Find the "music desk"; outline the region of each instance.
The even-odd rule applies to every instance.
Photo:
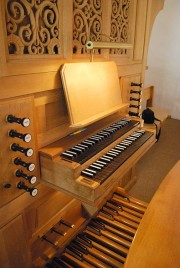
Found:
[[[180,268],[180,161],[178,161],[165,178],[162,182],[151,201],[140,224],[134,240],[131,246],[124,268]]]

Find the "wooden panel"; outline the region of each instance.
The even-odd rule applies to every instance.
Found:
[[[10,201],[16,197],[24,193],[24,190],[19,190],[17,187],[17,182],[22,181],[29,187],[34,187],[39,181],[39,165],[37,157],[36,142],[36,132],[34,126],[33,103],[33,97],[25,97],[27,98],[12,99],[5,101],[0,104],[0,118],[1,136],[0,145],[1,149],[0,160],[2,165],[0,171],[0,177],[1,185],[0,189],[1,193],[1,197],[0,206]],[[28,127],[24,127],[20,124],[16,123],[10,123],[6,121],[6,116],[13,115],[19,118],[30,118],[30,124]],[[9,148],[14,142],[20,145],[23,149],[32,148],[34,152],[32,156],[28,157],[23,153],[19,151],[13,151]],[[9,137],[8,133],[10,130],[14,130],[21,134],[30,134],[32,138],[29,142],[26,142],[22,139],[15,137]],[[22,161],[26,163],[31,163],[35,164],[35,168],[32,172],[28,170],[22,165],[15,165],[13,161],[16,158],[21,158]],[[18,170],[22,170],[25,175],[32,176],[36,176],[37,180],[35,184],[31,185],[28,180],[22,177],[15,176],[15,172]],[[9,188],[4,186],[9,184]]]
[[[147,107],[152,107],[153,103],[154,89],[154,88],[155,87],[151,86],[147,88],[144,88],[142,91],[142,101],[147,101]]]
[[[59,73],[55,72],[51,72],[39,73],[38,72],[32,74],[15,76],[1,77],[0,76],[1,92],[0,99],[4,99],[12,97],[25,95],[52,89],[59,88],[61,87],[61,85]]]
[[[136,26],[135,35],[134,52],[134,60],[137,60],[142,61],[143,57],[144,47],[145,38],[144,40],[146,25],[146,19],[147,13],[146,15],[147,5],[147,0],[137,0],[137,4],[136,11],[137,11],[136,18]]]
[[[180,198],[179,191],[176,190],[179,189],[180,179],[179,175],[180,171],[180,160],[168,174],[162,182],[155,194],[147,209],[145,214],[140,224],[134,240],[131,247],[126,261],[125,268],[132,268],[136,267],[140,268],[151,267],[159,267],[157,268],[171,267],[175,268],[180,267],[180,249],[179,245],[180,237],[180,209],[179,211]]]
[[[38,134],[38,147],[41,148],[51,143],[52,142],[56,141],[60,138],[67,136],[72,130],[70,130],[69,125],[69,123],[65,123],[58,127],[52,129],[43,133]]]
[[[128,76],[121,78],[121,82],[120,80],[122,91],[122,98],[124,102],[128,102],[129,104],[130,100],[130,89],[132,88],[131,86],[131,82],[138,83],[140,83],[141,79],[140,81],[141,77],[140,74],[135,75]]]
[[[57,127],[62,124],[67,122],[68,118],[67,111],[65,103],[63,103],[57,100],[56,102],[47,104],[46,107],[46,118],[47,130],[49,130],[55,127]]]
[[[4,268],[9,268],[10,266],[10,264],[8,258],[8,252],[7,252],[4,240],[4,238],[2,230],[0,228],[0,253],[1,251],[0,258],[0,266]]]
[[[7,252],[9,265],[8,266],[5,262],[5,266],[0,263],[1,267],[8,267],[18,268],[22,267],[25,268],[29,268],[31,267],[31,263],[28,246],[27,245],[25,230],[23,224],[23,220],[21,215],[19,215],[5,226],[1,229],[1,235],[3,235],[4,239],[4,243],[6,251]]]
[[[69,119],[66,106],[63,89],[55,89],[57,90],[46,91],[41,93],[37,93],[35,96],[36,123],[36,126],[38,135],[38,148],[39,148],[55,141],[62,137],[67,135],[70,131],[69,124]]]
[[[82,214],[82,210],[81,203],[74,199],[65,206],[67,210],[62,210],[59,214],[55,222],[49,225],[49,229],[41,229],[37,238],[31,242],[32,254],[33,261],[34,267],[42,268],[48,260],[49,261],[55,255],[63,250],[65,246],[77,233],[84,225],[86,220]],[[73,227],[71,228],[61,223],[60,220],[64,220],[73,225]],[[64,231],[64,236],[52,231],[52,228],[54,228],[58,231]],[[43,239],[44,235],[48,240]]]
[[[58,215],[65,206],[70,203],[73,198],[71,196],[63,194],[63,193],[55,191],[53,191],[47,195],[44,196],[40,199],[27,208],[25,210],[25,215],[26,223],[28,231],[28,236],[31,237],[36,236],[38,235],[38,231],[43,228],[47,230],[49,228],[51,228],[47,226],[52,226],[55,220],[56,223],[56,215],[58,218]]]
[[[119,110],[126,105],[122,103],[121,92],[119,86],[118,79],[117,68],[114,62],[93,62],[89,63],[80,63],[64,64],[61,74],[63,82],[69,114],[72,127],[80,127],[88,125],[115,112]]]
[[[138,63],[140,64],[131,64],[130,61],[128,65],[126,61],[126,63],[122,63],[124,62],[121,60],[122,61],[117,63],[118,73],[119,77],[124,77],[132,75],[141,74],[142,66],[142,64]]]
[[[0,20],[0,35],[1,39],[0,46],[0,78],[1,80],[1,76],[5,75],[6,58],[6,44],[5,39],[6,37],[4,31],[4,24],[3,24],[5,20],[4,15],[3,8],[3,4],[4,4],[2,0],[0,3],[0,15],[1,13]]]

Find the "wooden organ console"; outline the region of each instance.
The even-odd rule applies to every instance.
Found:
[[[96,206],[99,202],[103,195],[106,195],[106,191],[111,189],[117,182],[117,177],[120,179],[155,142],[155,138],[152,132],[141,130],[139,122],[128,118],[122,118],[110,125],[107,125],[98,132],[92,132],[91,136],[87,135],[83,132],[79,143],[77,143],[77,139],[70,139],[70,137],[65,138],[40,150],[41,171],[44,181],[57,189],[60,189],[70,194],[84,202],[92,206]]]
[[[82,47],[83,55],[73,55],[72,33],[73,17],[73,9],[84,8],[78,1],[23,1],[3,1],[0,5],[0,34],[2,41],[0,45],[0,76],[1,91],[0,98],[0,216],[0,268],[66,268],[82,267],[115,268],[145,267],[138,262],[138,267],[132,256],[136,255],[139,261],[140,242],[148,248],[147,236],[142,237],[148,225],[149,217],[153,216],[158,200],[151,206],[130,196],[126,190],[136,181],[135,164],[155,143],[155,133],[143,129],[142,121],[139,117],[141,110],[141,95],[143,88],[141,83],[144,79],[148,42],[153,21],[163,4],[163,0],[152,0],[124,1],[124,11],[129,10],[127,27],[130,31],[128,35],[133,44],[133,51],[109,51],[98,51],[94,58],[98,61],[89,63],[89,55]],[[51,39],[49,46],[42,50],[47,55],[31,55],[27,53],[41,52],[38,40],[34,39],[35,49],[28,47],[28,39],[32,28],[32,33],[46,25],[45,30],[40,30],[42,38],[47,45],[49,38],[45,38],[46,32],[53,32],[49,27],[54,17],[59,16],[53,29],[60,33],[59,37]],[[93,12],[102,5],[102,12],[97,10],[99,18],[103,20],[103,30],[107,31],[110,21],[111,13],[113,1],[99,1],[96,5],[86,0],[88,6],[94,5]],[[71,69],[74,63],[89,65],[89,72],[86,67],[73,73]],[[26,42],[21,42],[19,34],[25,33]],[[155,242],[157,233],[151,235],[152,228],[148,234]],[[175,256],[166,246],[168,252],[177,259],[178,249]],[[84,81],[80,89],[78,81]],[[163,260],[154,258],[158,264]],[[147,261],[145,253],[142,263]],[[43,15],[49,22],[43,22]],[[157,206],[161,211],[162,202]],[[40,10],[45,6],[45,13]],[[81,103],[79,97],[85,98]],[[93,69],[95,76],[93,80],[92,73]],[[12,30],[11,23],[16,27]],[[116,1],[120,6],[122,1]],[[104,95],[107,100],[101,100]],[[24,16],[27,21],[22,21]],[[151,247],[150,253],[154,254]],[[58,70],[61,69],[61,77]],[[76,40],[75,45],[80,42]],[[17,28],[17,33],[13,32]]]
[[[84,100],[80,105],[83,118],[79,118],[72,109],[77,106],[74,99],[71,100],[71,89],[73,92],[76,88],[82,93],[85,89],[92,94],[94,89],[90,85],[84,86],[84,81],[89,80],[89,73],[92,80],[96,80],[97,71],[102,68],[101,73],[105,72],[109,74],[106,84],[108,84],[108,88],[102,82],[104,94],[109,90],[116,95],[116,102],[119,97],[119,92],[117,95],[118,86],[111,75],[111,69],[114,64],[110,62],[102,65],[101,63],[79,64],[70,64],[71,72],[68,72],[68,76],[62,78],[66,81],[65,86],[69,84],[72,89],[66,88],[73,125],[80,125],[84,129],[77,130],[62,139],[40,149],[40,164],[42,181],[49,186],[64,193],[72,196],[81,203],[86,210],[86,219],[79,234],[74,229],[76,225],[71,219],[69,215],[67,219],[62,219],[53,225],[48,232],[40,234],[41,241],[37,239],[35,248],[42,247],[43,244],[50,245],[51,250],[47,253],[45,259],[41,259],[37,257],[34,263],[39,267],[42,267],[41,261],[45,264],[45,260],[52,259],[46,263],[46,267],[122,267],[124,263],[139,224],[147,207],[145,203],[128,196],[120,186],[123,178],[148,149],[155,143],[155,134],[142,129],[140,120],[134,119],[127,116],[122,116],[119,111],[101,116],[102,112],[100,109],[100,118],[94,120],[94,115],[96,108],[96,104],[94,98],[92,105],[88,100]],[[63,250],[61,244],[68,233],[75,233],[71,237],[71,242]],[[85,64],[86,71],[83,75],[82,83],[78,81],[78,86],[76,83],[79,76],[77,69],[80,68],[81,72]],[[86,101],[85,107],[93,105],[92,113],[87,118],[83,117],[86,112],[83,106]],[[107,100],[108,107],[108,100],[102,98],[102,102]],[[69,67],[66,63],[66,72]],[[120,109],[125,109],[122,104]],[[107,108],[104,113],[109,113]],[[71,214],[75,208],[71,208]],[[93,118],[93,122],[91,124],[91,117]],[[88,122],[85,125],[81,122]],[[90,66],[91,72],[88,71]],[[109,80],[114,82],[111,84]]]
[[[120,116],[120,111],[128,106],[124,103],[123,104],[120,90],[116,65],[112,62],[91,62],[89,63],[75,63],[65,64],[61,70],[62,79],[72,126],[80,127],[79,132],[83,128],[82,135],[75,135],[74,139],[70,135],[40,150],[40,156],[41,174],[44,182],[48,183],[50,186],[70,194],[79,199],[87,205],[97,208],[101,198],[107,194],[122,177],[155,142],[155,138],[153,133],[141,129],[140,121]],[[96,93],[96,86],[100,92],[98,97]],[[84,79],[78,79],[82,75]]]
[[[2,133],[1,145],[2,149],[1,158],[4,164],[0,171],[1,179],[1,198],[0,202],[2,215],[0,236],[2,248],[2,256],[0,260],[4,267],[66,268],[83,267],[111,268],[132,267],[129,258],[135,255],[134,246],[145,230],[152,206],[130,196],[123,187],[124,180],[134,179],[133,169],[138,160],[152,147],[156,140],[154,132],[143,129],[141,119],[124,114],[125,104],[117,111],[103,116],[75,131],[56,141],[39,149],[39,156],[38,158],[37,143],[34,129],[33,96],[3,101],[0,106]],[[8,257],[5,249],[12,255]],[[155,262],[163,261],[157,257]],[[9,209],[12,214],[6,214]],[[5,155],[7,161],[3,160]],[[24,254],[20,257],[22,250]],[[8,219],[12,219],[7,224]]]
[[[7,241],[5,245],[15,255],[19,255],[22,249],[25,248],[25,254],[20,258],[10,258],[10,267],[34,267],[38,268],[49,267],[122,267],[127,256],[132,241],[147,206],[148,205],[127,195],[121,186],[125,177],[133,177],[133,167],[142,156],[155,142],[155,133],[144,130],[141,126],[141,120],[124,115],[123,111],[128,106],[120,102],[118,109],[107,111],[107,115],[101,112],[97,119],[87,123],[81,128],[74,131],[57,141],[39,149],[39,157],[38,159],[37,143],[34,130],[35,124],[33,104],[34,100],[31,96],[1,102],[0,106],[2,131],[1,147],[3,148],[1,159],[5,163],[0,173],[2,179],[1,194],[1,211],[4,216],[0,224],[6,223],[8,217],[13,217],[12,221],[2,229],[2,235],[5,231]],[[116,96],[115,101],[120,97],[118,79],[113,83]],[[100,68],[111,68],[114,63],[110,62],[105,64],[94,64]],[[1,263],[7,263],[6,255],[3,251]],[[11,209],[12,203],[16,208],[10,215],[5,212]],[[14,226],[18,226],[17,230],[14,236]],[[18,215],[24,209],[24,216]],[[113,80],[109,74],[109,81]],[[14,250],[14,243],[18,244]],[[13,239],[13,245],[11,241],[11,235]],[[7,161],[3,160],[5,155]],[[90,67],[95,66],[90,63]]]

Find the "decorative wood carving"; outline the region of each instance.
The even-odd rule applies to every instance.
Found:
[[[74,54],[83,54],[87,52],[85,48],[85,45],[88,40],[95,41],[101,41],[102,25],[102,5],[101,0],[73,0],[73,13],[74,18],[73,33],[73,50]]]
[[[73,54],[83,54],[87,53],[86,48],[85,50],[85,45],[88,40],[95,41],[101,41],[104,36],[107,38],[108,34],[102,31],[102,26],[103,22],[102,15],[103,11],[106,7],[104,2],[100,0],[74,0],[73,3],[74,18],[73,35]],[[113,42],[127,42],[129,39],[129,9],[131,0],[112,0],[112,13],[110,14],[111,18],[111,24],[110,39]],[[122,49],[111,49],[110,52],[112,54],[126,54],[128,50]],[[99,48],[98,53],[101,53],[101,50]]]
[[[6,24],[7,38],[8,48],[9,54],[15,54],[19,55],[26,54],[61,54],[61,45],[60,34],[59,19],[58,0],[47,0],[45,1],[41,0],[5,0]]]
[[[110,36],[113,42],[128,43],[129,35],[129,16],[130,2],[132,2],[132,0],[112,0],[112,4],[111,23],[111,31]],[[124,49],[111,49],[110,52],[112,54],[126,54],[128,50]]]
[[[5,0],[5,8],[6,26],[7,42],[9,55],[15,54],[18,55],[35,55],[44,54],[49,55],[58,54],[62,55],[62,34],[60,22],[61,14],[60,5],[63,3],[59,0]],[[109,35],[102,30],[103,23],[103,12],[106,8],[105,3],[107,2],[100,0],[73,0],[73,54],[83,54],[88,53],[86,50],[85,45],[88,40],[95,41],[101,41],[103,37]],[[111,26],[110,37],[113,42],[127,42],[129,39],[129,11],[131,0],[111,0],[112,6],[112,10],[111,15],[109,12],[109,17],[111,17]],[[126,54],[127,50],[117,49],[111,49],[110,54]],[[101,50],[95,51],[101,55]]]

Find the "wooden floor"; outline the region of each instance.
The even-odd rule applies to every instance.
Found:
[[[168,118],[163,122],[160,140],[144,155],[142,159],[138,162],[136,171],[138,176],[138,182],[133,186],[129,192],[131,195],[144,201],[149,202],[159,186],[161,182],[166,175],[169,171],[180,158],[180,120],[172,119]]]

